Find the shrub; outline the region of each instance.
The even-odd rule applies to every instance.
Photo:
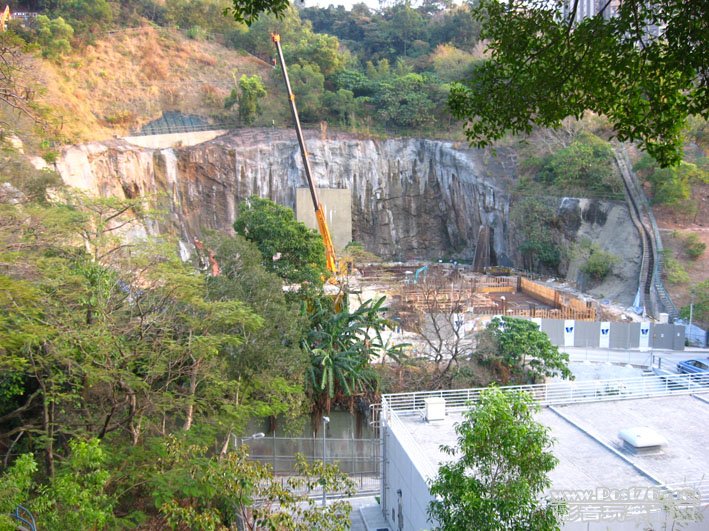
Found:
[[[672,256],[668,254],[665,254],[664,261],[664,276],[669,283],[674,284],[681,284],[688,283],[690,279],[688,274],[681,264]]]
[[[706,249],[706,245],[704,242],[700,241],[698,235],[695,233],[691,233],[686,236],[684,243],[684,250],[687,256],[692,260],[696,260],[704,253]]]
[[[204,29],[197,25],[194,25],[187,30],[186,34],[188,38],[195,40],[202,41],[206,39],[208,33]]]
[[[614,265],[615,265],[619,262],[619,258],[615,255],[604,251],[594,245],[591,249],[588,259],[581,269],[586,274],[590,276],[593,280],[600,281],[604,279],[612,270]]]

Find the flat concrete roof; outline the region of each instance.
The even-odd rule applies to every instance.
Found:
[[[536,418],[549,428],[556,442],[552,450],[560,462],[550,475],[554,489],[580,489],[649,487],[657,484],[696,483],[709,478],[709,401],[709,395],[704,394],[699,398],[688,395],[575,404],[542,408]],[[454,424],[462,420],[462,414],[450,411],[442,422],[427,423],[418,415],[397,415],[420,451],[416,453],[419,458],[429,460],[427,464],[435,469],[451,458],[439,450],[442,444],[453,446],[456,442]],[[658,454],[647,455],[632,454],[624,449],[618,435],[619,430],[638,426],[648,426],[669,441]]]

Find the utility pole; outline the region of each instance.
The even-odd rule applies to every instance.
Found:
[[[322,439],[323,443],[322,454],[323,469],[322,492],[322,506],[325,507],[326,505],[326,496],[325,481],[324,474],[325,476],[326,454],[326,431],[327,425],[330,421],[329,417],[323,416],[322,420],[323,424],[322,430],[323,434]]]

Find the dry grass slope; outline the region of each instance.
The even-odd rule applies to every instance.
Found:
[[[234,76],[259,74],[269,83],[270,66],[246,54],[226,48],[214,42],[190,40],[178,32],[146,26],[109,34],[103,39],[65,58],[61,65],[43,62],[37,73],[40,83],[46,88],[41,99],[54,109],[62,125],[62,133],[72,142],[102,139],[127,133],[131,129],[160,116],[163,111],[178,111],[216,117],[224,112],[223,101],[234,85]]]

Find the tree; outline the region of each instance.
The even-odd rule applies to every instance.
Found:
[[[410,73],[402,76],[393,76],[385,82],[381,83],[378,92],[374,98],[379,117],[386,123],[402,127],[417,127],[429,124],[433,121],[435,104],[429,97],[430,79],[426,76],[420,74]]]
[[[545,490],[552,485],[548,475],[559,462],[550,451],[553,441],[547,428],[535,421],[536,405],[527,393],[516,391],[505,392],[492,387],[482,392],[478,403],[464,413],[464,420],[454,428],[458,436],[456,446],[442,446],[441,450],[456,459],[441,466],[430,487],[430,492],[434,499],[427,510],[437,529],[445,531],[481,530],[494,531],[552,531],[560,529],[562,508],[539,498]]]
[[[523,384],[528,383],[537,383],[547,377],[560,376],[567,379],[574,379],[568,367],[569,358],[568,354],[559,352],[558,347],[552,345],[547,334],[541,331],[536,323],[523,319],[509,317],[493,318],[482,334],[492,341],[484,342],[488,347],[484,350],[478,349],[479,353],[487,357],[487,361],[496,361],[503,365],[514,382]]]
[[[510,211],[510,220],[515,229],[513,233],[518,242],[518,248],[522,256],[524,268],[535,271],[545,268],[555,271],[561,260],[561,251],[555,236],[555,229],[558,225],[557,221],[556,210],[549,201],[544,198],[529,196],[514,202]]]
[[[476,59],[469,53],[453,46],[449,44],[439,44],[431,55],[434,70],[437,76],[442,80],[446,82],[451,82],[463,79],[471,68]]]
[[[283,282],[275,273],[267,271],[262,264],[262,256],[255,244],[238,235],[230,238],[221,238],[212,244],[221,270],[221,275],[210,278],[207,287],[209,300],[239,300],[248,304],[264,321],[264,326],[254,329],[241,326],[232,331],[242,339],[240,344],[227,347],[225,353],[228,358],[227,374],[230,379],[240,382],[238,407],[239,415],[245,422],[254,417],[277,417],[296,418],[307,411],[307,399],[304,392],[305,373],[309,363],[308,355],[300,348],[310,323],[297,301],[292,302],[287,300],[283,290]]]
[[[295,64],[288,68],[289,76],[293,92],[296,98],[298,109],[301,119],[305,122],[313,122],[318,120],[322,115],[322,98],[324,94],[324,76],[320,71],[318,66],[314,64]],[[280,70],[280,66],[277,73],[281,78]]]
[[[261,114],[261,109],[259,104],[259,100],[266,96],[266,89],[260,76],[256,75],[250,76],[242,75],[239,81],[240,94],[239,101],[239,117],[244,124],[249,125],[253,124],[257,116]]]
[[[559,150],[548,157],[538,176],[539,180],[547,186],[551,185],[558,194],[567,196],[574,194],[584,197],[622,197],[623,185],[615,168],[612,148],[608,143],[589,133],[581,133],[570,145]]]
[[[696,323],[709,324],[709,280],[705,280],[693,286],[690,291],[690,295],[692,306],[691,310],[693,322]],[[683,319],[688,320],[690,315],[690,304],[681,308],[680,315]]]
[[[71,40],[74,34],[74,28],[61,17],[51,19],[45,15],[38,15],[36,18],[38,37],[38,41],[42,49],[43,56],[52,59],[58,59],[63,55],[71,51]]]
[[[328,109],[338,118],[340,123],[344,125],[352,125],[355,121],[356,112],[359,106],[352,91],[345,89],[340,89],[335,92],[326,91],[324,97],[324,102]]]
[[[95,37],[110,24],[113,18],[113,11],[109,2],[105,0],[59,0],[56,8],[54,12],[62,15],[67,22],[75,31],[77,36],[91,40]]]
[[[405,286],[406,290],[414,293],[419,303],[416,313],[403,325],[416,333],[423,341],[426,350],[421,353],[433,363],[434,367],[431,373],[433,388],[449,388],[460,364],[469,360],[474,350],[474,343],[472,335],[465,336],[465,316],[464,310],[468,305],[466,291],[449,279],[433,273],[429,273],[418,280],[416,284]]]
[[[452,88],[449,102],[454,115],[466,121],[466,135],[472,144],[482,147],[509,133],[530,133],[534,126],[557,127],[567,115],[579,118],[588,110],[607,116],[614,128],[617,139],[636,141],[663,166],[676,165],[682,158],[682,132],[690,115],[709,116],[706,43],[708,12],[706,3],[630,0],[620,2],[612,16],[607,16],[610,2],[606,3],[604,13],[575,22],[581,1],[573,0],[567,4],[542,0],[482,0],[473,13],[483,24],[482,38],[488,39],[490,59],[477,67],[467,81]]]
[[[232,0],[232,6],[228,8],[225,12],[230,13],[237,22],[242,22],[249,26],[259,19],[260,13],[265,12],[270,13],[279,19],[284,17],[290,6],[290,0]]]
[[[330,493],[351,496],[354,492],[354,483],[333,464],[314,463],[309,465],[302,456],[297,457],[296,473],[284,482],[279,478],[275,478],[269,466],[248,459],[247,446],[219,455],[212,455],[205,446],[191,444],[182,438],[170,436],[161,441],[162,457],[152,466],[153,470],[148,476],[156,505],[172,526],[197,530],[224,530],[237,528],[246,530],[275,529],[287,531],[306,531],[312,529],[327,531],[346,531],[348,522],[339,515],[350,513],[351,507],[347,501],[339,500],[322,508],[311,494],[315,488],[322,485]]]
[[[307,282],[313,285],[320,285],[326,273],[325,252],[321,237],[316,231],[309,229],[302,223],[297,221],[292,210],[266,199],[252,197],[240,205],[238,217],[234,224],[235,231],[256,244],[262,256],[262,262],[266,269],[275,273],[288,283],[300,283]]]
[[[86,441],[75,439],[69,442],[70,454],[49,483],[39,488],[39,496],[29,505],[42,523],[42,528],[48,530],[77,529],[101,529],[116,527],[118,523],[113,513],[115,498],[107,493],[110,474],[105,467],[106,455],[97,438]]]
[[[27,84],[26,75],[30,68],[27,62],[27,58],[23,51],[23,41],[11,32],[0,32],[0,104],[9,108],[36,121],[39,120],[39,110],[34,100],[32,87]]]
[[[401,354],[402,345],[391,346],[382,338],[382,333],[389,324],[384,315],[386,309],[383,305],[385,299],[383,297],[375,302],[367,301],[352,312],[345,310],[334,312],[331,304],[321,298],[313,301],[315,307],[311,317],[311,329],[304,342],[304,348],[310,355],[310,366],[308,370],[307,388],[312,398],[314,418],[313,427],[317,428],[321,414],[329,412],[333,403],[339,403],[353,410],[356,398],[364,399],[366,403],[372,402],[378,391],[378,377],[370,362],[375,358],[384,358],[388,356],[397,359]]]
[[[14,512],[18,505],[28,502],[30,489],[32,486],[32,477],[37,469],[37,464],[31,454],[22,454],[15,461],[12,466],[8,467],[0,477],[0,529],[7,530],[13,530],[17,529],[17,522],[9,515]]]

